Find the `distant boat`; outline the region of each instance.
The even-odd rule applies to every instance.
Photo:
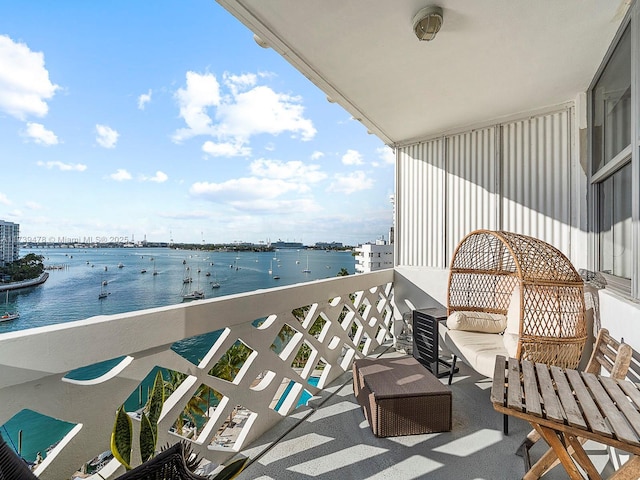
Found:
[[[183,300],[189,300],[204,299],[205,295],[203,291],[199,290],[195,290],[193,291],[183,295]]]
[[[185,271],[183,279],[183,284],[188,284],[192,283],[192,278],[190,275],[190,268],[188,265],[186,268],[185,266]]]
[[[100,300],[105,298],[110,294],[106,291],[105,286],[107,285],[107,281],[102,281],[101,283],[101,287],[100,292],[98,296],[98,300],[99,298]]]
[[[273,272],[273,262],[271,259],[270,267],[268,271],[268,273],[270,276]]]
[[[307,264],[306,268],[301,271],[304,273],[311,273],[311,270],[309,268],[309,263],[308,254],[307,256]]]
[[[280,279],[280,276],[278,275],[276,275],[272,277],[274,278],[272,279],[276,280]]]
[[[144,268],[142,269],[141,270],[142,275],[143,274],[147,272],[148,271]]]
[[[214,289],[220,288],[221,285],[220,284],[217,280],[217,275],[214,274],[214,281],[211,281],[210,284],[213,290]]]
[[[0,322],[8,321],[16,319],[20,317],[20,314],[17,312],[10,312],[6,311],[1,317],[0,315]],[[6,296],[6,300],[5,304],[8,308],[8,296],[9,292],[7,289]]]
[[[125,266],[121,263],[119,263],[118,266],[118,268],[122,268]]]
[[[1,316],[0,317],[0,322],[8,321],[16,319],[20,317],[19,313],[15,312],[17,313],[4,312],[6,313]]]
[[[156,268],[155,259],[151,259],[153,260],[153,266],[154,264],[153,270],[153,274],[154,276],[158,274],[158,272]]]
[[[204,291],[200,289],[199,282],[199,272],[198,274],[198,279],[196,289],[189,291],[188,286],[191,282],[183,282],[182,296],[183,300],[191,300],[204,299],[205,297]],[[187,271],[189,268],[187,266]]]

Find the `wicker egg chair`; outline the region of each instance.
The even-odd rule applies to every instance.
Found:
[[[504,231],[477,230],[467,235],[458,245],[451,261],[448,291],[448,314],[458,311],[477,311],[490,313],[511,314],[514,310],[511,300],[519,297],[519,309],[520,323],[516,358],[568,368],[578,367],[587,337],[583,281],[566,256],[550,245],[536,238]]]

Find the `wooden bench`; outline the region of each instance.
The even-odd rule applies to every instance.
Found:
[[[452,398],[450,388],[442,383],[414,358],[408,357],[369,359],[358,359],[353,364],[353,375],[354,393],[375,436],[382,437],[450,431],[452,426]]]

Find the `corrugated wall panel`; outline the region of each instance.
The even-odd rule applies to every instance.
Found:
[[[426,266],[441,267],[444,248],[443,238],[444,234],[444,183],[443,160],[443,141],[439,139],[402,148],[398,151],[398,168],[396,202],[396,239],[397,265]]]
[[[571,258],[572,144],[571,121],[574,109],[564,108],[555,112],[542,114],[526,119],[462,133],[398,149],[396,216],[397,265],[447,267],[454,249],[465,234],[480,228],[506,230],[533,236],[547,241]]]
[[[502,229],[533,236],[546,241],[570,256],[571,204],[571,154],[570,109],[502,125],[502,208],[503,214]]]
[[[446,164],[447,168],[446,241],[446,256],[448,264],[457,245],[464,236],[477,229],[496,229],[498,225],[497,219],[498,195],[496,191],[497,182],[496,159],[496,128],[492,127],[447,137]]]

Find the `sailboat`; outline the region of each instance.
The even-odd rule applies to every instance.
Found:
[[[204,291],[200,289],[199,282],[200,273],[198,273],[197,281],[197,285],[195,290],[188,291],[188,286],[191,282],[183,282],[183,287],[182,296],[183,300],[191,300],[204,299],[205,297]]]
[[[191,267],[187,266],[185,267],[185,271],[183,279],[183,284],[188,284],[192,283],[192,278],[190,275],[190,268]]]
[[[11,312],[7,311],[2,315],[0,317],[0,322],[2,322],[12,320],[19,318],[20,314],[17,312]],[[8,296],[9,292],[7,289],[6,294],[6,300],[5,304],[8,308]]]
[[[214,281],[210,282],[212,289],[215,289],[220,288],[220,284],[217,280],[217,276],[214,272]]]
[[[270,276],[273,272],[273,262],[271,259],[270,267],[268,271],[268,273]]]
[[[98,300],[99,298],[100,300],[106,298],[109,294],[106,290],[105,286],[106,288],[107,283],[106,281],[102,281],[101,283],[101,287],[100,292],[98,296]]]
[[[156,268],[155,259],[153,259],[153,276],[158,275],[158,272]]]
[[[307,264],[306,268],[301,271],[304,273],[311,273],[311,270],[309,268],[309,259],[307,254]]]

